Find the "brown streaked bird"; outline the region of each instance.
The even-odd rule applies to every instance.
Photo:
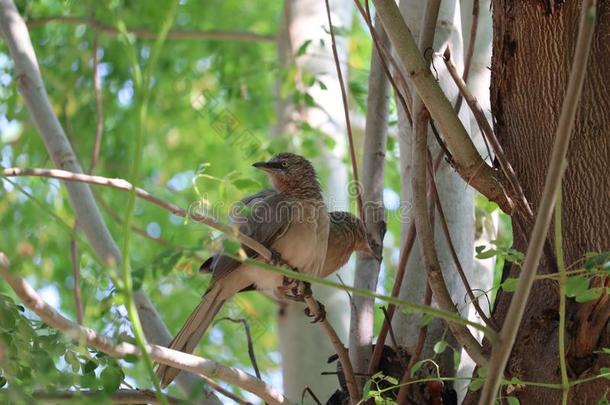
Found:
[[[289,153],[283,153],[275,156],[267,162],[257,162],[253,166],[267,172],[276,192],[265,199],[263,204],[258,204],[249,212],[239,216],[239,231],[278,253],[286,263],[304,273],[317,276],[322,274],[327,245],[329,229],[329,216],[323,200],[320,186],[314,169],[310,162],[301,156]],[[188,353],[192,353],[225,301],[240,291],[253,288],[270,292],[279,297],[283,297],[283,275],[242,263],[219,251],[203,264],[212,270],[212,281],[200,302],[169,346],[173,349]],[[173,381],[179,370],[160,364],[156,373],[164,387]],[[248,257],[256,258],[257,254],[248,247],[242,246]]]
[[[345,265],[354,251],[362,252],[381,260],[373,251],[369,244],[369,241],[365,227],[363,223],[359,218],[348,212],[340,211],[334,211],[329,213],[329,234],[327,246],[326,256],[321,277],[326,277],[337,271]],[[261,204],[265,204],[265,199],[277,194],[277,191],[268,189],[249,196],[243,199],[235,206],[231,215],[231,220],[235,225],[242,221],[240,212],[248,212]],[[200,271],[205,272],[211,272],[212,257],[201,265]]]

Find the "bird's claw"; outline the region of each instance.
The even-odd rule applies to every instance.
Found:
[[[318,313],[317,315],[312,313],[309,307],[305,308],[304,312],[307,317],[314,318],[311,322],[312,323],[316,323],[322,321],[326,319],[326,311],[324,305],[320,302],[316,300],[318,307]]]

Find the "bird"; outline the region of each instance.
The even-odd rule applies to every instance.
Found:
[[[254,163],[253,166],[266,172],[273,185],[275,193],[264,199],[265,204],[258,204],[249,212],[240,215],[239,231],[265,246],[274,253],[274,261],[280,256],[283,262],[303,273],[316,276],[322,276],[327,246],[330,218],[322,197],[322,191],[313,165],[304,157],[291,153],[281,153],[266,161]],[[169,348],[191,354],[226,301],[241,290],[256,288],[281,298],[285,296],[284,277],[278,273],[271,272],[239,261],[226,254],[221,250],[204,262],[211,268],[212,276],[210,285],[202,297],[201,301],[191,314],[182,328],[169,345]],[[164,365],[159,365],[156,373],[163,387],[168,386],[180,370]],[[258,254],[246,246],[241,246],[249,257],[256,258]]]
[[[327,277],[335,272],[345,265],[354,251],[366,253],[380,261],[382,260],[373,250],[370,244],[368,235],[364,224],[357,216],[345,211],[333,211],[329,213],[329,234],[325,260],[320,277]],[[265,204],[265,199],[277,194],[277,190],[267,189],[246,197],[236,204],[231,211],[230,217],[233,224],[237,224],[244,220],[241,217],[241,212],[248,212],[260,204]],[[205,261],[200,268],[200,272],[211,272],[212,257]]]

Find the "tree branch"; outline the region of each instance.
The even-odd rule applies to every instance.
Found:
[[[597,0],[583,0],[578,35],[573,58],[572,67],[555,136],[555,140],[536,219],[532,232],[516,290],[513,296],[498,340],[493,347],[487,378],[479,402],[482,405],[493,403],[500,386],[505,367],[513,347],[535,277],[548,231],[558,190],[561,186],[562,180],[566,165],[566,158],[569,142],[574,126],[574,120],[581,95],[587,64],[596,24],[597,6]]]
[[[24,279],[11,273],[9,269],[9,261],[4,253],[0,251],[0,274],[7,282],[23,303],[40,317],[43,322],[59,330],[75,341],[85,341],[87,345],[105,353],[112,357],[122,358],[129,354],[139,356],[143,353],[134,345],[124,342],[115,345],[109,338],[98,334],[91,329],[80,326],[60,314],[43,300],[38,294]],[[289,404],[289,401],[274,389],[255,377],[238,369],[224,366],[218,363],[196,356],[169,349],[162,346],[146,344],[145,350],[155,362],[209,377],[219,379],[248,391],[270,404]]]
[[[266,42],[273,43],[276,39],[275,35],[261,34],[244,31],[198,30],[173,30],[168,32],[167,39],[172,40],[211,40],[230,41],[253,42]],[[119,29],[92,18],[76,16],[47,16],[45,17],[29,18],[26,24],[30,27],[36,27],[44,25],[48,23],[57,22],[74,25],[86,25],[99,32],[109,35],[116,36],[120,35]],[[127,32],[141,39],[152,40],[156,39],[157,34],[148,30],[137,28],[127,28]]]
[[[488,198],[497,203],[506,213],[511,213],[514,208],[514,203],[511,197],[506,194],[498,174],[489,166],[482,159],[460,120],[430,71],[400,13],[394,0],[374,0],[374,3],[394,47],[419,96],[430,112],[431,116],[443,135],[446,143],[453,156],[455,167],[459,174],[472,186]]]

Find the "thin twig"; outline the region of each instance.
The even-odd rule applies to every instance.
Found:
[[[258,379],[262,379],[261,375],[255,355],[252,337],[249,323],[246,319],[240,318],[239,319],[228,317],[223,317],[217,320],[216,323],[225,320],[235,323],[241,323],[244,327],[245,332],[246,336],[248,350],[248,354],[253,368]]]
[[[228,398],[234,401],[240,405],[252,405],[252,403],[245,400],[228,390],[223,387],[215,381],[208,377],[204,375],[199,376],[206,381],[210,388]]]
[[[348,137],[354,182],[356,185],[355,194],[359,216],[362,221],[365,222],[365,214],[363,209],[362,192],[359,181],[358,170],[355,149],[349,114],[348,100],[340,64],[332,21],[329,0],[325,0],[326,9],[331,39],[332,50],[340,88],[341,92],[347,133]]]
[[[73,279],[74,287],[73,286],[75,305],[78,325],[83,325],[83,309],[81,296],[80,281],[80,262],[78,252],[78,247],[75,233],[77,232],[76,225],[73,231],[73,235],[70,241],[70,254],[72,266]]]
[[[426,197],[427,149],[427,130],[428,116],[426,107],[422,104],[413,111],[418,111],[415,122],[415,139],[412,156],[413,172],[412,188],[415,225],[418,232],[418,239],[428,277],[428,281],[432,289],[436,301],[440,308],[457,313],[458,312],[447,288],[438,258],[428,212],[428,202]],[[484,366],[488,361],[482,350],[481,346],[471,333],[469,329],[461,325],[449,322],[448,325],[455,338],[477,364]]]
[[[518,284],[513,296],[497,343],[493,348],[487,378],[479,402],[482,405],[493,403],[501,383],[503,373],[514,344],[538,267],[553,212],[557,192],[561,186],[566,164],[566,158],[569,142],[574,126],[574,120],[581,95],[590,51],[596,24],[597,6],[597,0],[583,0],[578,35],[569,79],[557,128],[545,183],[540,202],[538,212],[520,275]]]
[[[22,278],[9,271],[9,261],[4,253],[0,251],[0,274],[7,282],[24,304],[40,317],[42,321],[54,328],[59,330],[75,341],[84,342],[89,346],[105,353],[112,357],[122,358],[128,355],[142,356],[142,351],[134,345],[126,342],[116,344],[106,336],[100,335],[91,329],[78,325],[60,314],[40,297],[38,293]],[[156,345],[147,344],[143,347],[155,362],[209,377],[220,379],[252,393],[270,404],[289,404],[288,400],[274,389],[255,377],[238,369],[221,365],[213,361]]]
[[[401,380],[401,386],[397,396],[397,403],[401,404],[406,402],[407,396],[410,390],[411,384],[407,384],[411,381],[411,370],[415,364],[420,358],[423,351],[427,335],[428,327],[427,323],[420,326],[417,342]],[[431,305],[432,295],[432,291],[429,283],[427,283],[424,298],[424,305]]]
[[[567,281],[566,270],[564,260],[564,256],[562,230],[562,193],[560,188],[557,192],[554,220],[554,228],[555,248],[557,264],[557,268],[559,275],[559,307],[558,344],[562,392],[562,405],[567,405],[568,401],[569,387],[569,380],[567,371],[566,356],[565,334],[566,324],[566,287]]]
[[[99,62],[98,58],[99,40],[99,36],[97,32],[94,34],[93,53],[93,58],[92,62],[93,66],[93,71],[92,73],[95,98],[96,118],[96,127],[95,138],[90,167],[89,169],[89,173],[93,173],[93,172],[98,160],[100,151],[102,138],[104,130],[104,121],[101,86],[101,80],[99,72]]]
[[[461,264],[451,237],[447,221],[438,192],[438,191],[434,177],[434,170],[431,161],[432,157],[428,150],[428,170],[431,178],[430,185],[432,193],[438,212],[441,226],[445,237],[449,247],[449,250],[461,280],[465,288],[467,294],[478,315],[487,325],[493,329],[497,329],[494,324],[485,313],[479,304],[478,299],[473,292],[467,277]]]
[[[476,37],[479,19],[479,0],[473,0],[473,4],[470,30],[468,47],[465,56],[464,68],[462,76],[463,81],[466,83],[468,82],[469,75],[472,63],[476,41]],[[459,114],[463,97],[461,93],[458,96],[454,106],[454,109],[458,115]]]
[[[398,297],[403,281],[405,278],[406,268],[415,240],[416,234],[416,230],[414,222],[412,222],[407,232],[405,243],[400,252],[400,256],[394,283],[391,294],[392,297]],[[372,375],[376,372],[382,355],[382,351],[391,323],[395,310],[395,305],[389,303],[387,311],[387,318],[382,324],[369,366],[368,373]],[[439,152],[434,163],[434,167],[435,173],[439,168],[443,157],[443,153]],[[428,188],[427,198],[431,199],[431,190]]]
[[[171,30],[167,36],[167,40],[214,40],[231,41],[254,42],[276,42],[275,35],[260,34],[246,31],[198,30]],[[119,30],[115,27],[91,18],[75,16],[48,16],[28,19],[27,23],[28,27],[36,27],[44,25],[50,22],[57,22],[74,25],[86,25],[97,31],[114,36],[120,35]],[[153,40],[157,37],[156,33],[144,29],[136,28],[127,28],[128,33],[142,39]]]
[[[485,140],[489,142],[504,174],[512,187],[518,202],[526,216],[530,218],[533,217],[533,212],[517,177],[512,166],[506,156],[503,149],[477,100],[471,93],[463,79],[458,75],[457,70],[451,59],[450,47],[447,47],[443,55],[443,59],[448,71],[456,84],[461,95],[463,95],[474,116],[477,123]]]

